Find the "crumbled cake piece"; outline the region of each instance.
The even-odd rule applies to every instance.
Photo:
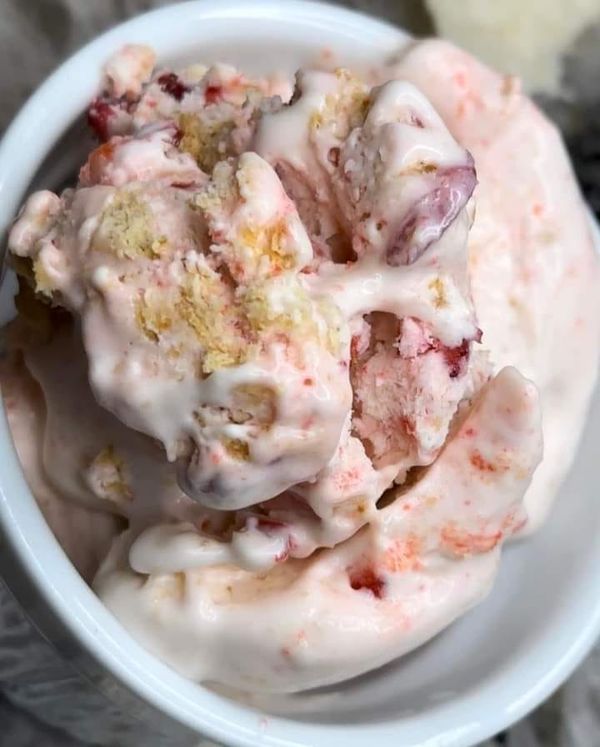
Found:
[[[84,475],[86,483],[97,497],[117,503],[124,501],[129,501],[133,499],[133,494],[126,475],[126,466],[124,460],[118,455],[113,446],[109,444],[94,457]]]
[[[107,246],[114,251],[119,259],[135,260],[139,255],[151,259],[156,259],[160,257],[167,243],[167,238],[163,235],[156,235],[152,225],[152,213],[137,190],[131,189],[121,189],[114,193],[109,203],[103,210],[95,237],[95,241],[100,241],[102,245]]]
[[[226,156],[233,155],[230,137],[235,125],[232,120],[216,121],[208,121],[192,113],[180,113],[177,118],[177,123],[181,133],[181,137],[178,148],[182,151],[188,153],[194,158],[203,171],[210,173],[216,164]]]

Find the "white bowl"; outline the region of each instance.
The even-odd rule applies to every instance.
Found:
[[[179,722],[200,735],[231,745],[271,745],[281,747],[429,746],[466,747],[501,730],[539,704],[570,674],[592,645],[600,629],[600,506],[596,445],[600,437],[600,402],[595,402],[574,469],[546,526],[534,537],[505,549],[501,574],[490,599],[420,650],[374,673],[326,690],[262,703],[263,711],[233,701],[183,679],[139,646],[103,606],[74,570],[46,525],[24,479],[4,417],[0,417],[0,545],[0,571],[47,638],[124,709],[148,719]],[[101,64],[125,42],[149,42],[162,60],[223,59],[258,69],[293,68],[326,46],[344,63],[369,62],[397,50],[407,39],[402,32],[376,20],[338,8],[301,2],[207,0],[166,7],[116,27],[74,55],[41,86],[21,111],[0,146],[0,232],[10,223],[45,156],[78,116],[97,89]],[[51,185],[57,173],[47,166],[35,181]]]

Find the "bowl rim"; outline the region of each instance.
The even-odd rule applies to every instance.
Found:
[[[3,453],[0,474],[0,569],[7,580],[13,572],[22,577],[13,591],[22,600],[34,591],[80,648],[77,657],[81,672],[98,667],[159,712],[203,736],[230,744],[248,747],[257,743],[282,747],[362,745],[368,743],[392,747],[402,737],[404,747],[433,745],[466,746],[489,737],[525,715],[557,688],[584,658],[600,631],[600,600],[580,600],[570,631],[558,631],[551,641],[537,642],[529,652],[526,665],[510,667],[487,677],[477,691],[459,695],[449,703],[438,704],[421,713],[369,724],[331,725],[265,715],[184,679],[140,646],[108,610],[77,573],[49,529],[26,483],[12,440],[0,396],[0,448]],[[240,0],[195,0],[159,8],[120,24],[95,39],[71,56],[34,92],[8,128],[0,145],[0,204],[5,204],[5,223],[15,211],[39,163],[97,90],[99,66],[124,42],[141,41],[152,31],[188,19],[191,14],[200,19],[290,19],[324,28],[330,23],[382,39],[382,46],[402,43],[403,32],[387,23],[344,8],[303,0],[259,0],[251,3]],[[52,641],[58,651],[73,661],[73,652]],[[66,100],[58,95],[66,89],[74,89]],[[55,101],[61,100],[60,112],[56,111]]]

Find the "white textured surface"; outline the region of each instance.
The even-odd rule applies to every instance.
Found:
[[[463,0],[460,13],[456,13],[456,4],[451,0],[427,0],[427,4],[435,18],[438,32],[469,51],[489,64],[510,73],[520,75],[529,91],[559,92],[562,80],[562,56],[587,26],[600,17],[600,7],[597,0],[572,0],[567,14],[563,0],[528,0],[527,4],[519,0],[505,0],[494,3],[482,3],[477,0]]]

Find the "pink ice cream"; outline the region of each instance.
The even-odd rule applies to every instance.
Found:
[[[73,190],[32,194],[12,230],[9,246],[23,275],[19,318],[12,325],[2,379],[13,434],[30,483],[67,551],[71,545],[53,507],[104,518],[81,526],[101,563],[92,584],[102,599],[144,645],[186,676],[258,691],[293,691],[328,684],[368,671],[420,645],[483,598],[493,584],[503,540],[538,524],[572,454],[595,376],[599,313],[591,289],[599,276],[585,211],[555,131],[514,87],[454,48],[439,42],[416,43],[373,87],[346,71],[301,71],[295,81],[250,78],[225,65],[154,71],[151,50],[130,45],[106,66],[105,89],[90,107],[89,120],[102,142],[90,155]],[[556,335],[568,336],[569,361],[550,345]],[[553,458],[530,482],[542,455],[542,437]],[[77,561],[89,577],[94,562]]]

